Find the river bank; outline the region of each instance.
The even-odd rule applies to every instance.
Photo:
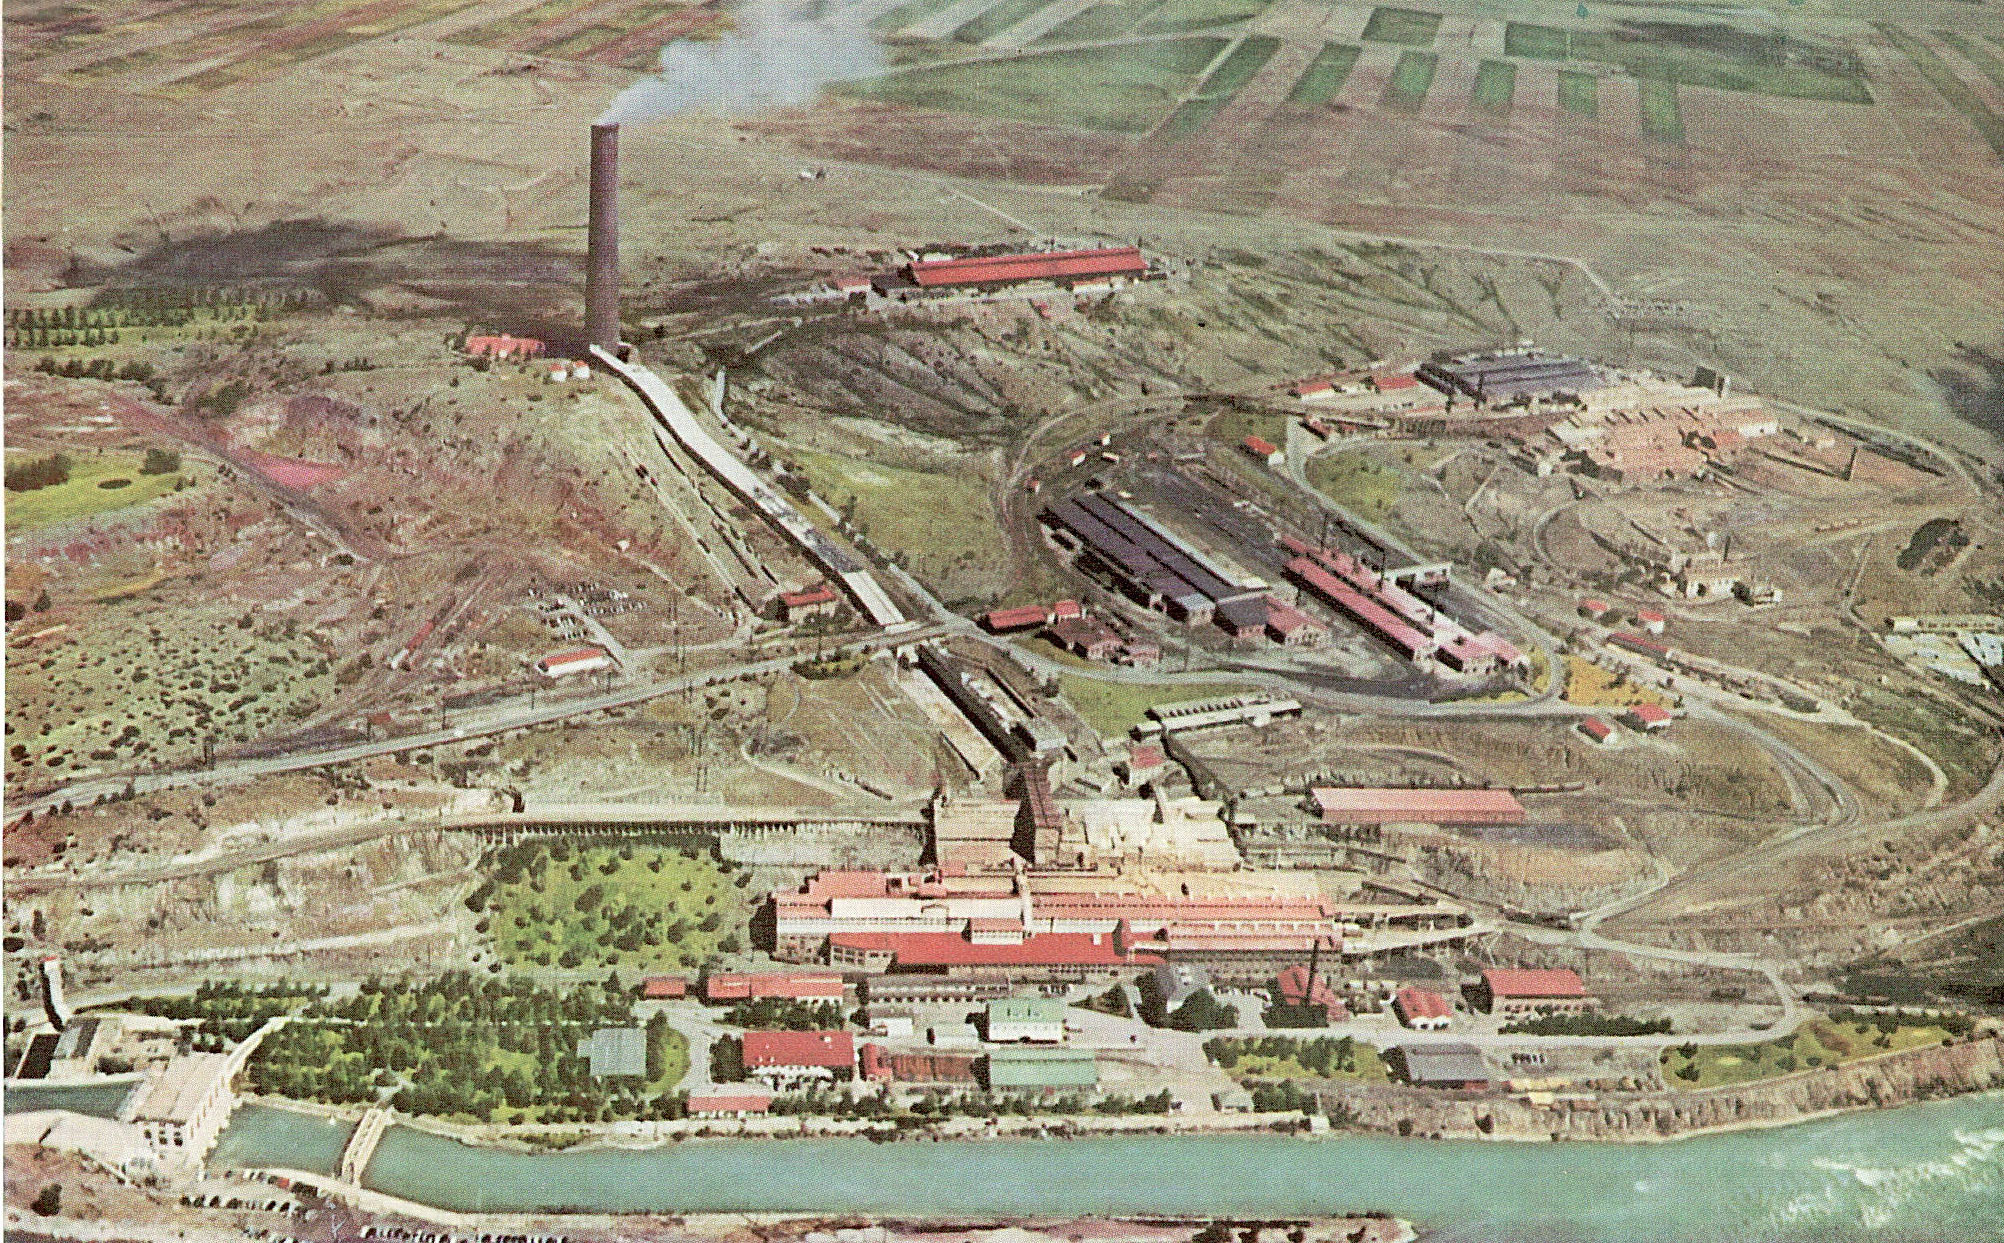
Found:
[[[1312,1089],[1322,1113],[1343,1119],[1343,1129],[1409,1138],[1650,1143],[1787,1126],[1856,1111],[1879,1109],[2004,1087],[2004,1036],[1987,1036],[1953,1045],[1906,1050],[1848,1063],[1711,1089],[1639,1093],[1471,1095],[1380,1085],[1325,1084]],[[1173,1136],[1319,1131],[1323,1120],[1289,1112],[1176,1115],[955,1118],[932,1122],[764,1116],[739,1120],[696,1119],[520,1127],[417,1117],[399,1119],[402,1126],[466,1143],[523,1153],[596,1149],[638,1150],[706,1140],[863,1138],[876,1142],[955,1142],[1132,1135]],[[344,1122],[357,1121],[362,1109],[275,1098],[262,1103]]]

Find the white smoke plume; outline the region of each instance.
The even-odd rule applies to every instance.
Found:
[[[714,40],[679,39],[663,48],[657,75],[638,81],[617,96],[599,123],[626,123],[697,111],[727,116],[812,103],[827,85],[869,74],[883,66],[882,50],[862,18],[840,13],[809,19],[787,0],[757,0],[734,9],[736,31]]]

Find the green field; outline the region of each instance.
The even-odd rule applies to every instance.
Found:
[[[1005,32],[1058,0],[1002,0],[954,31],[952,38],[959,42],[979,44]]]
[[[1903,29],[1890,23],[1874,22],[1874,26],[1907,57],[1941,96],[1968,119],[2000,158],[2004,158],[2004,120],[1967,86],[1935,52]]]
[[[1383,106],[1396,111],[1417,112],[1422,108],[1435,77],[1437,68],[1437,58],[1435,53],[1408,51],[1402,53],[1394,69],[1383,98]]]
[[[1132,726],[1145,719],[1146,709],[1159,704],[1247,693],[1258,688],[1232,684],[1117,683],[1065,673],[1059,679],[1063,696],[1086,723],[1105,738],[1125,737]],[[1046,654],[1057,649],[1041,644],[1037,650]]]
[[[1703,26],[1662,23],[1616,30],[1575,30],[1511,21],[1505,31],[1505,55],[1536,59],[1588,61],[1620,66],[1639,78],[1655,78],[1686,86],[1836,102],[1869,104],[1873,102],[1862,64],[1849,51],[1813,45],[1777,45],[1770,38],[1716,24]]]
[[[1428,47],[1434,44],[1442,16],[1437,13],[1390,6],[1381,6],[1374,9],[1362,36],[1366,40],[1422,47]]]
[[[6,526],[13,531],[29,531],[53,525],[83,520],[155,499],[176,489],[184,476],[180,471],[146,476],[138,472],[143,459],[141,454],[112,452],[99,455],[70,454],[71,466],[68,482],[26,491],[7,490],[5,501]],[[9,454],[8,466],[15,466],[35,455]]]
[[[1978,41],[1952,32],[1939,30],[1934,33],[1942,41],[1955,49],[1967,60],[1981,70],[2000,91],[2004,91],[2004,59]]]
[[[1307,464],[1306,473],[1311,485],[1338,504],[1373,522],[1382,521],[1389,513],[1407,482],[1399,471],[1376,462],[1364,450],[1351,450],[1332,455],[1313,458]]]
[[[1887,1032],[1869,1022],[1841,1022],[1816,1018],[1790,1036],[1758,1044],[1688,1046],[1666,1049],[1661,1058],[1665,1082],[1680,1089],[1698,1089],[1798,1072],[1941,1042],[1949,1033],[1940,1026],[1902,1024]]]
[[[1270,6],[1272,0],[1167,0],[1136,28],[1136,34],[1174,34],[1231,24],[1248,20],[1261,14]]]
[[[1508,115],[1514,99],[1516,66],[1509,61],[1483,60],[1479,67],[1472,95],[1473,105],[1477,110],[1497,115]]]
[[[1327,42],[1290,91],[1287,102],[1301,107],[1317,107],[1325,105],[1341,91],[1353,70],[1361,51],[1357,46]]]
[[[490,877],[467,898],[467,907],[479,913],[499,959],[510,966],[682,970],[698,967],[715,955],[743,949],[749,908],[731,872],[705,853],[653,844],[592,845],[528,843],[498,851],[492,860]]]
[[[1111,3],[1095,5],[1066,20],[1041,37],[1035,42],[1058,44],[1084,43],[1113,38],[1129,33],[1153,14],[1160,5],[1156,0],[1137,0],[1133,3]]]
[[[919,68],[844,85],[843,92],[919,107],[1121,133],[1143,133],[1155,127],[1226,43],[1220,38],[1188,38],[1104,48],[1036,54],[980,63]]]
[[[1598,113],[1598,78],[1593,74],[1570,70],[1560,70],[1558,76],[1558,99],[1560,110],[1588,117],[1596,117]]]
[[[804,452],[789,456],[806,475],[816,494],[833,507],[848,513],[852,522],[877,546],[901,554],[906,567],[920,575],[987,555],[992,549],[996,523],[988,486],[980,476],[915,471],[836,455]],[[927,497],[926,505],[913,505],[913,497]]]
[[[956,0],[909,0],[909,2],[892,9],[870,22],[872,29],[883,34],[890,34],[940,13],[953,4]]]
[[[1642,128],[1651,137],[1674,143],[1682,143],[1685,137],[1676,83],[1664,80],[1649,78],[1637,79],[1637,86]]]

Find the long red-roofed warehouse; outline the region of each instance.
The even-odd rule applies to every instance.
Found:
[[[1138,247],[1106,247],[1080,250],[958,258],[915,262],[907,266],[906,275],[921,288],[997,285],[1041,280],[1068,282],[1140,277],[1147,272],[1147,264]]]
[[[1311,791],[1324,824],[1372,825],[1390,823],[1418,823],[1464,825],[1520,825],[1526,823],[1526,809],[1511,791],[1500,789],[1445,789],[1354,787],[1316,787]]]

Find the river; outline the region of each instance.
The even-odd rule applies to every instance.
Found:
[[[1946,1243],[1999,1237],[2004,1217],[2004,1094],[1992,1093],[1753,1131],[1651,1145],[1411,1141],[1353,1134],[1307,1139],[1272,1136],[1095,1137],[1070,1140],[875,1144],[861,1140],[697,1141],[639,1151],[612,1149],[532,1153],[477,1147],[398,1125],[387,1132],[364,1178],[374,1189],[452,1209],[506,1211],[561,1207],[605,1212],[806,1211],[1028,1215],[1153,1212],[1255,1216],[1383,1209],[1416,1221],[1431,1239],[1496,1243],[1621,1243],[1668,1238],[1802,1243],[1870,1239],[1880,1243]],[[342,1129],[288,1110],[250,1105],[238,1113],[213,1161],[327,1169]]]

